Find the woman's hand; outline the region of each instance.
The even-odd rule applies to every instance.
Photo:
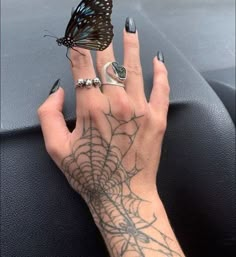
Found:
[[[127,71],[127,79],[125,83],[125,88],[107,84],[103,86],[102,91],[98,88],[77,88],[75,92],[76,96],[76,126],[72,134],[68,130],[62,113],[64,97],[64,92],[62,88],[51,94],[48,98],[40,107],[38,111],[47,151],[52,158],[65,175],[73,189],[80,193],[88,205],[96,223],[100,230],[107,244],[112,256],[160,256],[180,256],[181,251],[174,237],[156,190],[156,176],[160,159],[162,141],[166,129],[169,100],[169,85],[165,65],[155,57],[153,61],[154,78],[150,101],[146,100],[140,59],[138,35],[132,19],[127,19],[124,34],[124,66]],[[80,78],[93,79],[97,77],[90,52],[84,49],[77,49],[80,53],[71,49],[71,59],[73,63],[72,72],[75,81]],[[113,47],[111,44],[104,52],[97,52],[96,65],[99,76],[104,83],[104,73],[103,68],[106,63],[115,61]],[[164,226],[159,220],[159,216],[168,226]]]

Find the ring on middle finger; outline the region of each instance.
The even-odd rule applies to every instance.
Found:
[[[105,85],[112,85],[116,86],[125,87],[124,83],[127,78],[127,72],[124,66],[120,65],[116,62],[109,62],[105,64],[103,68],[103,80],[104,80],[102,84]]]
[[[100,79],[96,77],[97,78],[91,79],[81,79],[83,78],[78,79],[75,83],[75,88],[85,88],[89,89],[93,87],[101,87],[101,83]]]

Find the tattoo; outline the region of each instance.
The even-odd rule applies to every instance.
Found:
[[[104,114],[105,121],[110,130],[110,135],[105,139],[101,134],[94,124],[91,118],[83,121],[83,130],[82,135],[75,143],[71,154],[64,159],[62,163],[62,168],[67,178],[74,189],[81,194],[88,204],[96,223],[99,227],[110,248],[109,249],[113,256],[124,256],[128,253],[138,256],[143,257],[147,251],[155,253],[159,256],[165,256],[170,257],[181,256],[177,252],[170,248],[169,244],[172,240],[153,225],[157,221],[157,217],[153,214],[152,220],[146,220],[140,215],[141,205],[148,202],[141,198],[132,191],[131,184],[131,179],[143,169],[137,166],[137,154],[132,168],[127,169],[124,163],[125,158],[133,145],[139,129],[138,120],[142,117],[134,115],[128,120],[119,120],[110,111]],[[122,148],[117,145],[117,142],[121,142]],[[157,238],[150,236],[155,232]]]

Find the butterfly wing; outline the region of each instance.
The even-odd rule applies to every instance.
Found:
[[[112,4],[112,0],[83,0],[77,7],[73,13],[71,18],[67,26],[65,34],[65,38],[72,38],[76,46],[91,50],[99,50],[101,51],[107,48],[111,42],[113,37],[113,27],[111,23]]]

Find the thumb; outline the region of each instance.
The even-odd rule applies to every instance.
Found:
[[[55,161],[59,164],[60,159],[67,154],[66,147],[69,142],[68,140],[70,133],[66,125],[64,117],[62,112],[64,101],[64,90],[58,86],[60,80],[57,80],[54,84],[50,92],[49,97],[45,101],[38,109],[38,114],[44,138],[45,144],[47,151],[54,161]]]

